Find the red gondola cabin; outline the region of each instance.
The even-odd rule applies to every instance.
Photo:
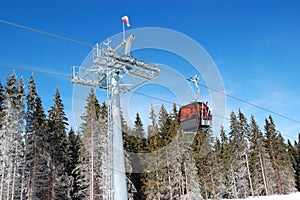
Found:
[[[195,132],[201,130],[205,130],[209,128],[211,126],[212,116],[209,109],[207,105],[201,102],[195,102],[181,107],[179,113],[179,122],[182,129],[187,132]]]

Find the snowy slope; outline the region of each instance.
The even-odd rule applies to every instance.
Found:
[[[300,192],[296,193],[294,193],[286,195],[279,195],[265,196],[257,197],[243,199],[246,200],[300,200]]]

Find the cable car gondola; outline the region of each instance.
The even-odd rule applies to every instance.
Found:
[[[195,102],[181,107],[179,113],[179,122],[182,129],[187,132],[197,132],[197,131],[209,129],[211,125],[212,117],[211,113],[207,105],[202,102]]]
[[[187,132],[196,132],[202,130],[206,130],[210,128],[211,127],[212,117],[210,110],[206,103],[197,101],[197,97],[193,102],[187,105],[182,106],[179,111],[179,122],[182,129]],[[196,86],[198,90],[198,98],[200,95],[200,90],[198,84],[198,80],[197,76],[192,77],[194,78],[188,79],[188,80],[195,83]]]

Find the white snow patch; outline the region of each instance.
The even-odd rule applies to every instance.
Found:
[[[264,196],[254,197],[250,197],[243,200],[300,200],[300,192],[296,192],[298,193],[293,193],[285,195],[278,195]],[[230,199],[233,200],[239,200],[237,199]]]

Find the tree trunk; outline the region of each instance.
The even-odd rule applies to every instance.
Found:
[[[55,169],[54,165],[55,161],[55,157],[54,152],[51,153],[53,153],[52,157],[51,170],[51,177],[50,188],[51,186],[50,190],[51,188],[50,193],[51,191],[50,195],[50,199],[53,200],[55,199]]]
[[[250,172],[249,163],[247,152],[245,153],[246,159],[247,169],[249,182],[251,191],[252,198],[254,195],[252,183],[251,176]]]
[[[216,199],[215,194],[216,193],[215,190],[215,186],[213,176],[212,170],[212,166],[210,166],[210,177],[212,184],[212,189],[213,199],[215,200]]]
[[[12,200],[14,199],[15,191],[14,192],[15,188],[15,184],[16,180],[14,180],[18,177],[16,177],[17,165],[17,156],[18,150],[18,146],[16,143],[15,152],[15,157],[13,163],[13,170],[12,185],[12,191],[11,198]]]
[[[265,192],[268,197],[269,194],[268,187],[265,175],[265,170],[262,160],[261,153],[259,153],[259,159],[261,167],[262,174],[264,186],[265,188]]]
[[[231,167],[232,173],[231,172],[232,176],[232,177],[234,185],[234,196],[237,200],[238,196],[236,183],[235,176],[233,172],[233,168],[231,163]]]
[[[24,194],[23,193],[25,185],[25,175],[26,161],[27,145],[27,144],[26,142],[24,149],[23,165],[22,168],[21,184],[21,189],[20,200],[23,200],[24,197],[23,196]]]
[[[205,195],[206,198],[204,199],[208,200],[208,194],[206,185],[206,181],[204,181],[204,185]]]
[[[91,144],[90,151],[91,159],[90,163],[91,167],[90,184],[90,191],[89,196],[91,197],[88,197],[92,200],[94,199],[94,131],[92,125],[91,128]],[[93,118],[91,124],[93,125]]]
[[[3,159],[2,162],[2,173],[1,177],[0,190],[0,200],[2,200],[3,193],[4,181],[4,175],[6,174],[5,171],[5,163]]]
[[[36,164],[36,158],[37,154],[36,149],[36,140],[35,138],[34,150],[33,161],[31,169],[32,173],[31,173],[32,175],[30,177],[30,181],[29,196],[29,200],[32,200],[33,198],[33,193],[35,181]]]

